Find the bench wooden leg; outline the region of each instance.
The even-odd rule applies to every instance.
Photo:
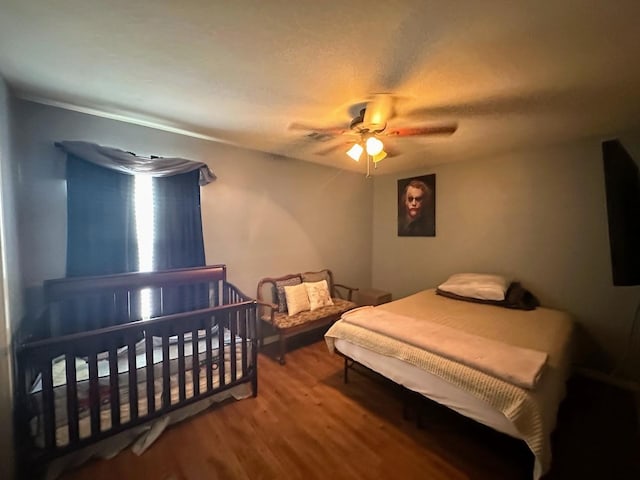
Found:
[[[286,340],[284,334],[280,333],[279,338],[279,349],[280,351],[279,362],[281,365],[285,365],[286,361],[285,360],[286,344]]]
[[[257,321],[257,334],[259,341],[259,350],[263,350],[264,346],[264,331],[261,318],[260,320],[259,318]]]

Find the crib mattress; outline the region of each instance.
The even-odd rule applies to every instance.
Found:
[[[212,389],[218,388],[221,384],[220,367],[224,358],[224,385],[242,377],[242,343],[244,342],[248,357],[251,358],[251,340],[235,337],[235,348],[233,349],[231,333],[225,329],[224,334],[224,354],[219,356],[219,335],[212,335],[211,347],[212,369]],[[69,444],[69,427],[67,417],[66,363],[63,357],[52,362],[53,374],[55,418],[56,424],[56,447],[62,447]],[[91,433],[89,399],[89,387],[88,364],[84,359],[76,358],[76,384],[78,403],[79,423],[78,428],[80,439],[89,437]],[[101,431],[112,428],[110,396],[110,374],[108,357],[97,361],[100,402],[100,421]],[[131,420],[128,352],[124,349],[118,353],[118,388],[120,408],[120,423],[125,424]],[[147,381],[147,368],[145,344],[143,339],[136,346],[136,380],[138,417],[145,416],[148,412]],[[30,398],[35,412],[31,422],[31,429],[37,446],[44,447],[44,438],[42,424],[42,380],[39,374],[30,391]],[[156,344],[153,349],[154,397],[156,409],[164,407],[162,397],[165,390],[163,375],[163,354],[161,344]],[[179,404],[180,398],[178,344],[170,344],[169,351],[170,374],[169,379],[170,405]],[[185,399],[193,398],[195,389],[193,371],[193,343],[184,341]],[[206,339],[202,338],[198,340],[198,363],[200,367],[198,378],[199,392],[207,391],[207,375],[206,364],[207,350]],[[235,350],[235,372],[232,368],[232,355]]]

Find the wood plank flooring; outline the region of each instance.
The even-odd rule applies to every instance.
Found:
[[[342,381],[342,358],[329,354],[323,340],[287,353],[287,366],[282,366],[264,354],[259,355],[259,397],[216,406],[167,430],[146,453],[139,457],[126,450],[113,459],[93,461],[63,476],[63,480],[99,480],[152,478],[157,480],[232,479],[410,479],[448,480],[477,479],[531,479],[533,459],[524,443],[493,431],[431,402],[424,401],[424,428],[418,429],[414,422],[403,420],[401,390],[377,376],[351,373],[349,385]],[[625,438],[609,429],[607,438],[594,444],[592,440],[598,436],[585,420],[593,413],[593,405],[584,406],[584,395],[594,399],[592,387],[577,386],[588,391],[569,396],[561,411],[560,423],[554,444],[554,465],[548,479],[581,478],[640,478],[637,457],[637,422],[632,421]],[[629,423],[622,413],[628,406],[616,408],[616,422]],[[610,412],[611,397],[602,398]],[[575,448],[586,443],[587,448]]]

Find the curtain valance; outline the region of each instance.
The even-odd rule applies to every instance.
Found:
[[[156,177],[166,177],[199,170],[199,186],[207,185],[217,178],[205,163],[179,158],[166,158],[153,156],[149,158],[138,156],[131,152],[127,152],[119,149],[82,141],[61,141],[54,144],[67,153],[97,165],[131,175],[141,174]]]

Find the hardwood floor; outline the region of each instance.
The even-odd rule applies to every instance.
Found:
[[[63,480],[99,480],[151,478],[159,480],[225,479],[384,479],[389,478],[442,480],[473,479],[530,479],[533,459],[524,443],[493,431],[432,402],[424,401],[424,428],[418,429],[413,421],[402,420],[402,390],[376,376],[351,373],[349,385],[342,382],[342,357],[329,354],[323,340],[287,353],[287,365],[282,366],[264,354],[260,355],[259,397],[229,403],[210,409],[167,430],[146,453],[139,457],[126,450],[114,459],[94,461],[63,476]],[[592,386],[579,383],[563,406],[554,445],[554,466],[547,479],[584,478],[639,478],[637,422],[633,419],[625,432],[617,428],[616,423],[629,424],[624,412],[634,404],[617,399],[613,408],[611,391],[600,398],[594,394]],[[612,418],[591,422],[595,407],[603,402]],[[605,430],[606,438],[589,427],[592,423]],[[591,400],[584,403],[585,394]]]

